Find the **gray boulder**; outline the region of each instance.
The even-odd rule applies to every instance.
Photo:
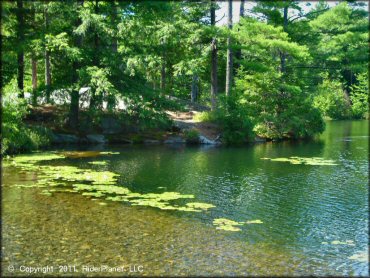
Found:
[[[146,139],[142,142],[145,144],[160,144],[160,141],[158,140]]]
[[[105,135],[95,134],[90,134],[86,136],[87,139],[89,143],[98,144],[102,144],[106,143],[107,140],[106,139],[104,136]]]
[[[52,143],[61,144],[75,144],[79,143],[79,139],[76,135],[70,134],[53,134],[52,137]]]
[[[206,137],[202,135],[199,135],[199,142],[202,144],[217,145],[221,144],[217,139],[215,140],[211,140]]]
[[[170,137],[165,140],[164,143],[165,144],[185,144],[186,142],[186,140],[180,137],[176,136],[172,137]]]

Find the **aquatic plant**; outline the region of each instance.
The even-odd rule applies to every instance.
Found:
[[[263,222],[262,221],[257,219],[258,220],[253,220],[247,221],[244,223],[249,224],[262,224]]]
[[[215,207],[214,205],[206,203],[193,202],[191,203],[187,203],[186,206],[191,208],[198,209],[202,209],[207,210],[207,209]]]
[[[93,162],[88,162],[89,164],[96,165],[107,165],[107,161],[91,161]]]
[[[348,259],[353,260],[360,262],[368,262],[369,258],[368,257],[368,252],[366,251],[362,251],[364,252],[359,252],[349,257],[348,258]]]
[[[322,158],[318,157],[311,157],[313,158],[305,157],[292,156],[288,158],[280,157],[282,158],[270,158],[264,157],[260,159],[265,160],[269,160],[275,162],[288,162],[292,164],[314,165],[326,166],[330,166],[337,165],[334,160],[326,160]]]
[[[243,225],[243,222],[237,222],[229,219],[223,218],[213,219],[213,225],[215,225],[217,230],[218,229],[228,231],[241,231],[241,229],[235,226],[239,226]]]
[[[354,241],[352,240],[348,240],[344,241],[334,240],[335,241],[331,241],[331,243],[326,242],[322,242],[321,244],[328,245],[328,244],[335,245],[346,245],[355,246]]]
[[[187,203],[184,207],[168,203],[179,199],[193,199],[195,195],[189,194],[182,194],[178,192],[149,193],[143,194],[135,192],[131,192],[128,188],[117,185],[117,179],[119,175],[110,171],[97,171],[90,169],[84,169],[73,166],[59,165],[39,165],[38,163],[42,161],[47,161],[56,159],[88,157],[104,154],[118,154],[111,152],[65,152],[61,155],[52,153],[22,156],[17,156],[10,160],[10,165],[14,165],[25,171],[37,172],[37,181],[31,184],[15,185],[19,187],[47,187],[40,193],[51,196],[53,192],[78,192],[87,197],[102,198],[106,200],[113,201],[128,202],[132,205],[137,206],[148,206],[158,208],[164,210],[173,210],[189,212],[200,212],[215,207],[211,204],[197,202]],[[106,161],[97,161],[88,163],[99,165],[104,165]],[[55,187],[53,190],[49,187]]]

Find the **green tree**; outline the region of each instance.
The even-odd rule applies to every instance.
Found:
[[[247,107],[255,126],[254,130],[258,135],[272,139],[306,137],[322,131],[324,126],[320,114],[317,109],[313,108],[310,94],[299,86],[300,83],[296,76],[291,74],[286,76],[282,73],[280,68],[281,64],[280,56],[275,54],[284,52],[292,59],[303,62],[309,59],[308,49],[295,43],[290,41],[288,34],[284,32],[282,27],[274,27],[265,23],[259,22],[250,18],[242,18],[236,29],[235,36],[241,45],[243,45],[242,54],[241,69],[239,70],[236,82],[236,88],[240,95],[240,102]]]

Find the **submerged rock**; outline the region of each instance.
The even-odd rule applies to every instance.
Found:
[[[221,141],[220,143],[217,139],[215,140],[211,140],[206,137],[202,135],[199,135],[199,142],[202,144],[217,145],[221,144]]]
[[[86,136],[89,143],[94,143],[103,144],[107,142],[107,141],[104,135],[96,134],[91,134]]]
[[[52,143],[61,144],[70,144],[70,143],[74,144],[79,143],[79,139],[76,135],[70,134],[53,134],[52,137]]]
[[[170,137],[163,142],[166,144],[185,144],[186,142],[186,140],[181,137],[177,136],[178,137]]]
[[[160,144],[160,141],[158,140],[148,139],[146,139],[142,142],[145,144]]]

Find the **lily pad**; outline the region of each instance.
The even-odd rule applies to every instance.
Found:
[[[334,160],[326,160],[322,158],[318,157],[310,157],[312,158],[306,157],[302,157],[292,156],[288,158],[268,158],[264,157],[260,159],[265,160],[269,160],[275,162],[288,162],[292,164],[315,165],[326,166],[332,166],[337,165]]]
[[[93,162],[88,162],[89,164],[96,165],[107,165],[107,161],[91,161]]]
[[[243,222],[237,222],[229,219],[223,218],[213,219],[213,225],[215,225],[217,230],[218,229],[228,231],[240,231],[242,230],[238,227],[235,226],[239,226],[243,225]]]
[[[351,240],[347,240],[343,242],[341,241],[335,240],[330,243],[333,245],[350,245],[354,246],[355,245],[353,241]]]
[[[368,262],[368,253],[365,251],[361,252],[360,252],[353,255],[349,257],[348,258],[348,259],[353,260],[360,262]]]
[[[261,220],[257,219],[258,220],[253,220],[247,221],[244,223],[249,224],[262,224],[263,222]]]
[[[52,192],[78,192],[85,196],[97,198],[102,198],[113,201],[124,201],[136,206],[148,206],[158,208],[164,210],[174,210],[188,212],[201,212],[210,208],[215,207],[211,204],[194,202],[188,203],[184,206],[179,206],[169,203],[180,199],[193,199],[195,195],[189,194],[182,194],[178,192],[149,193],[143,194],[135,192],[131,192],[128,188],[117,185],[118,174],[108,171],[98,171],[91,169],[84,169],[73,166],[61,165],[39,165],[40,161],[69,158],[82,158],[91,157],[104,154],[119,154],[112,152],[65,152],[61,155],[52,153],[22,156],[17,156],[12,159],[16,166],[27,172],[37,172],[37,182],[27,183],[17,186],[22,187],[43,187],[48,188],[41,194],[51,195],[51,188],[57,188]],[[99,165],[105,165],[106,161],[94,161],[88,163]]]
[[[186,206],[190,208],[199,209],[201,209],[206,210],[210,208],[214,208],[215,206],[211,204],[206,203],[194,202],[190,202],[192,203],[187,203]]]

